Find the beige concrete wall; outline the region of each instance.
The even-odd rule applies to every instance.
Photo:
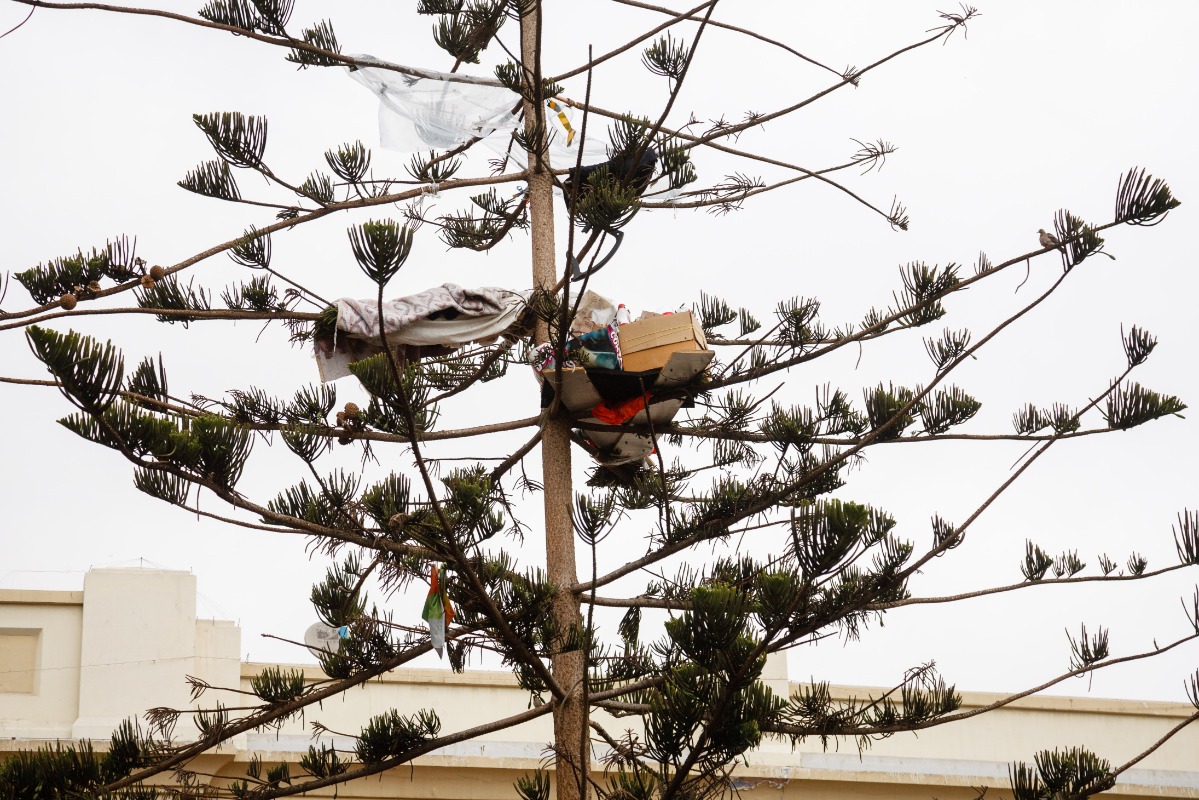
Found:
[[[191,574],[162,570],[126,569],[96,569],[85,575],[79,713],[71,734],[76,738],[105,738],[125,718],[133,712],[159,706],[182,708],[189,703],[188,687],[180,681],[180,668],[189,670],[194,665],[196,640],[195,579]]]
[[[197,620],[195,626],[194,659],[194,668],[191,674],[213,686],[231,687],[239,684],[241,671],[240,649],[241,645],[240,629],[231,621],[209,620]]]
[[[12,669],[14,683],[24,672],[29,638],[37,640],[32,685],[6,686],[30,691],[0,691],[0,739],[46,740],[60,738],[107,739],[122,720],[156,706],[191,708],[186,676],[191,675],[218,686],[236,686],[240,679],[240,630],[231,622],[195,619],[196,578],[187,572],[151,569],[97,569],[86,574],[83,592],[0,591],[0,668]],[[192,731],[180,731],[186,739]]]
[[[78,715],[78,699],[80,652],[83,611],[83,596],[81,592],[65,592],[0,590],[0,631],[16,632],[27,641],[31,638],[35,639],[32,691],[0,692],[0,739],[16,736],[33,739],[49,739],[71,736],[71,728]],[[12,663],[15,659],[0,657],[0,669],[24,669],[24,665]]]

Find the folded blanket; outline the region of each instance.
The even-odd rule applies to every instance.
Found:
[[[403,335],[403,330],[421,320],[454,320],[460,317],[478,317],[502,314],[525,301],[521,295],[501,288],[489,287],[468,290],[450,282],[418,293],[384,302],[382,311],[383,327],[389,338]],[[377,300],[338,299],[338,329],[352,335],[377,339],[379,335],[379,310]]]

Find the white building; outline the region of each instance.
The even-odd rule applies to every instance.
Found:
[[[250,678],[269,665],[240,662],[240,631],[233,623],[196,619],[195,578],[184,572],[136,569],[105,569],[88,572],[82,592],[0,590],[0,755],[45,746],[60,738],[106,740],[118,722],[149,707],[191,707],[187,675],[216,686],[249,689]],[[1196,711],[1186,704],[1068,698],[1031,698],[969,720],[877,742],[861,755],[852,741],[825,748],[811,740],[793,749],[784,741],[771,741],[750,755],[735,784],[746,800],[787,800],[805,797],[868,798],[974,798],[979,786],[992,789],[988,797],[1007,797],[1009,762],[1030,761],[1037,750],[1080,744],[1119,765]],[[528,709],[529,699],[507,672],[474,671],[459,675],[445,670],[401,669],[355,689],[275,731],[244,735],[199,759],[192,767],[221,781],[242,777],[253,756],[268,764],[290,761],[293,776],[303,775],[297,760],[315,741],[303,724],[317,719],[331,730],[355,733],[369,716],[394,708],[404,713],[434,707],[446,733]],[[339,788],[338,798],[513,798],[513,779],[540,766],[552,736],[547,717],[442,750],[404,767]],[[1199,728],[1189,728],[1123,775],[1107,797],[1199,797]],[[768,663],[768,682],[777,694],[788,692],[784,661]],[[1000,696],[970,692],[963,696],[965,709],[991,704]],[[607,718],[602,722],[609,731],[622,731],[622,720]],[[302,668],[313,681],[325,676],[312,666]],[[178,739],[188,738],[185,718],[175,731]],[[352,740],[330,737],[338,746],[353,749]],[[308,796],[333,796],[332,790]]]

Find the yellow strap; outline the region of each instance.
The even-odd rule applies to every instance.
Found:
[[[567,138],[566,145],[570,146],[575,135],[575,131],[571,127],[569,120],[564,110],[554,100],[548,99],[546,104],[551,110],[557,112],[557,117],[564,128],[567,132]]]

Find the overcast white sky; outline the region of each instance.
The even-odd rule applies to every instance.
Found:
[[[1138,165],[1167,180],[1184,204],[1158,228],[1112,230],[1107,250],[1119,258],[1086,261],[1056,296],[987,348],[954,379],[985,405],[968,432],[1009,432],[1011,413],[1025,402],[1083,404],[1121,370],[1120,325],[1142,324],[1162,341],[1137,378],[1148,386],[1198,403],[1193,255],[1187,244],[1199,183],[1194,141],[1197,117],[1193,40],[1199,9],[1193,2],[1000,2],[984,3],[968,35],[916,51],[791,117],[742,136],[739,147],[818,168],[845,160],[862,141],[884,138],[900,147],[880,174],[843,173],[850,187],[881,207],[897,196],[910,209],[911,231],[902,234],[843,195],[811,181],[767,195],[726,218],[698,212],[646,212],[630,225],[624,248],[592,288],[635,309],[663,310],[698,301],[701,288],[767,318],[780,296],[817,296],[829,326],[860,320],[871,305],[886,305],[906,261],[973,263],[981,250],[997,263],[1036,248],[1036,232],[1063,206],[1095,223],[1110,221],[1119,173]],[[329,147],[359,138],[373,148],[376,175],[402,175],[407,155],[379,151],[374,99],[338,69],[297,71],[276,48],[155,19],[42,9],[0,44],[0,173],[7,189],[0,197],[0,270],[13,272],[127,232],[150,263],[172,264],[272,218],[270,212],[192,196],[174,183],[212,153],[190,114],[236,109],[270,117],[269,165],[298,184]],[[199,577],[202,615],[241,621],[245,655],[254,660],[302,661],[304,654],[260,634],[299,638],[313,617],[306,595],[326,564],[306,554],[303,539],[229,528],[197,519],[135,491],[128,463],[53,423],[72,409],[55,391],[1,385],[0,587],[78,588],[89,567],[148,565],[191,570]],[[1196,422],[1171,418],[1131,432],[1059,444],[976,524],[966,545],[931,565],[912,587],[917,595],[937,594],[1017,581],[1026,538],[1054,554],[1075,547],[1092,568],[1101,550],[1122,562],[1135,548],[1156,568],[1175,561],[1170,529],[1177,511],[1196,507]],[[1148,582],[1083,589],[1041,588],[949,609],[899,610],[856,644],[829,643],[791,655],[791,676],[873,685],[895,680],[909,666],[932,659],[962,689],[1019,690],[1065,669],[1069,656],[1064,627],[1110,625],[1115,654],[1131,653],[1186,633],[1178,597],[1191,597],[1194,571]],[[282,327],[211,322],[184,330],[143,317],[74,319],[73,327],[119,343],[129,365],[162,351],[175,393],[214,396],[253,384],[285,396],[317,376],[309,354],[288,345]],[[901,534],[925,544],[932,513],[960,522],[1002,481],[1025,447],[931,444],[877,448],[837,496],[880,504],[899,518]],[[719,5],[715,17],[763,31],[834,67],[862,66],[923,37],[944,2],[734,3]],[[953,299],[945,322],[793,372],[784,391],[798,402],[828,381],[851,392],[883,380],[912,386],[933,376],[920,337],[968,325],[978,337],[1059,275],[1056,256],[1034,260],[1029,281],[1016,268]],[[772,111],[828,86],[833,76],[732,33],[710,30],[670,123]],[[449,68],[409,3],[299,1],[296,26],[330,14],[344,49],[417,66]],[[654,13],[590,1],[547,4],[546,73],[559,72],[661,21]],[[339,216],[275,239],[275,264],[326,297],[367,295],[371,289],[352,260],[343,230],[364,215]],[[527,237],[518,236],[489,256],[448,252],[428,229],[393,287],[398,295],[444,282],[528,288]],[[1178,700],[1199,652],[1193,647],[1145,666],[1095,675],[1093,695]],[[444,409],[445,427],[533,414],[538,397],[531,377],[517,372]],[[595,72],[596,104],[656,116],[667,90],[665,80],[646,76],[633,58]],[[264,501],[299,478],[295,463],[260,442],[240,488]],[[0,375],[43,377],[18,331],[0,332]],[[215,291],[242,274],[223,256],[193,269],[197,282]],[[701,181],[758,168],[697,155]],[[418,620],[419,597],[383,599],[398,619]],[[21,22],[29,7],[0,3],[0,31]],[[530,502],[528,556],[537,558],[539,501]],[[15,281],[2,307],[13,312],[31,304]],[[523,442],[524,430],[488,445],[490,455]],[[480,453],[473,443],[441,447],[434,455]],[[241,176],[243,196],[267,190],[261,182]],[[342,450],[329,463],[356,467],[357,455]],[[648,522],[622,534],[638,549]],[[1058,691],[1085,694],[1087,682],[1074,680]],[[342,402],[362,392],[343,380]],[[629,551],[601,553],[601,568]],[[576,78],[566,93],[583,96]]]

